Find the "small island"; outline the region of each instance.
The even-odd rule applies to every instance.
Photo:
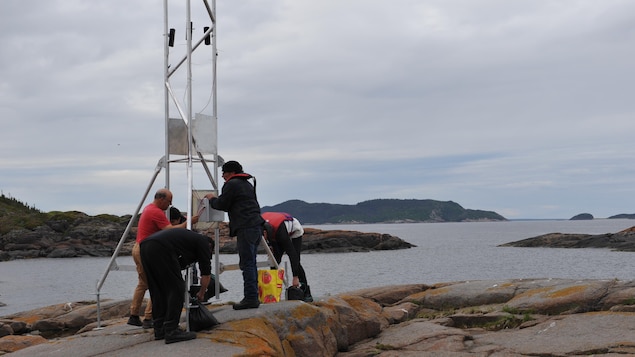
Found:
[[[499,245],[499,247],[539,247],[562,248],[609,248],[618,251],[635,251],[635,226],[615,233],[608,233],[595,235],[587,234],[565,233],[550,233],[517,241]]]
[[[569,220],[593,220],[594,218],[594,216],[592,214],[588,213],[581,213],[577,215],[576,215]]]

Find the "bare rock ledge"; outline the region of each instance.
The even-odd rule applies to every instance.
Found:
[[[635,282],[611,280],[526,279],[522,280],[473,281],[451,282],[432,285],[417,284],[379,287],[319,298],[313,303],[291,301],[262,305],[259,309],[235,311],[228,305],[209,305],[221,324],[208,331],[198,332],[196,340],[167,345],[153,339],[152,330],[126,325],[129,301],[114,301],[102,303],[101,328],[96,329],[96,306],[89,302],[53,306],[0,318],[0,350],[14,357],[97,356],[162,356],[166,355],[263,356],[336,356],[340,357],[393,356],[525,356],[619,355],[635,354]],[[64,330],[72,335],[59,337]]]

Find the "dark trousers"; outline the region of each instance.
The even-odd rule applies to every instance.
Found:
[[[281,226],[276,235],[276,240],[270,243],[273,249],[273,253],[277,263],[280,264],[283,254],[286,252],[290,259],[292,266],[292,271],[294,276],[298,276],[299,281],[304,285],[308,285],[305,272],[300,262],[301,258],[302,237],[291,239],[288,234],[287,229]],[[295,266],[293,256],[297,254],[297,266]]]
[[[256,226],[252,227],[239,229],[236,231],[237,237],[237,249],[239,256],[239,266],[242,272],[244,285],[244,298],[247,300],[254,301],[258,300],[258,286],[257,255],[258,247],[262,237],[262,226]]]
[[[165,321],[166,330],[177,327],[184,302],[185,286],[178,258],[174,253],[156,241],[149,240],[142,243],[140,250],[143,268],[144,268],[148,283],[148,287],[153,304],[152,309],[152,314],[155,321]]]

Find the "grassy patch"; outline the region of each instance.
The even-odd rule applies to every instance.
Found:
[[[514,328],[519,326],[522,322],[522,320],[518,319],[513,315],[509,315],[500,318],[493,322],[487,323],[482,326],[485,329],[491,331],[496,331],[504,329]]]
[[[526,314],[530,314],[534,313],[534,310],[530,309],[526,310],[521,310],[517,308],[511,307],[507,305],[505,305],[504,307],[503,305],[502,311],[507,313],[515,315]]]
[[[516,308],[511,307],[507,305],[505,305],[504,307],[503,305],[502,311],[511,314],[518,314],[520,313],[518,309]]]
[[[623,304],[626,305],[635,305],[635,297],[630,297],[632,298],[629,298],[625,300],[624,300]]]
[[[424,310],[419,312],[416,316],[416,318],[433,319],[444,317],[447,317],[455,314],[456,313],[456,309],[450,309],[448,310]]]
[[[391,345],[387,344],[376,343],[375,348],[382,351],[394,350],[398,350],[399,348],[396,347]]]
[[[533,320],[533,318],[529,313],[525,313],[520,318],[519,315],[511,314],[500,318],[493,322],[486,323],[481,327],[490,331],[497,331],[505,329],[509,329],[518,327],[525,322]]]

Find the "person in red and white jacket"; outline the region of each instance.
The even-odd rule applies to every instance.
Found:
[[[261,217],[266,221],[264,225],[263,234],[268,241],[272,248],[274,256],[278,264],[280,263],[284,252],[288,255],[291,265],[293,276],[293,280],[292,285],[301,288],[304,292],[304,301],[308,302],[312,302],[313,300],[307,280],[305,272],[300,262],[300,258],[302,243],[302,238],[304,231],[299,221],[288,213],[280,212],[263,212]]]

